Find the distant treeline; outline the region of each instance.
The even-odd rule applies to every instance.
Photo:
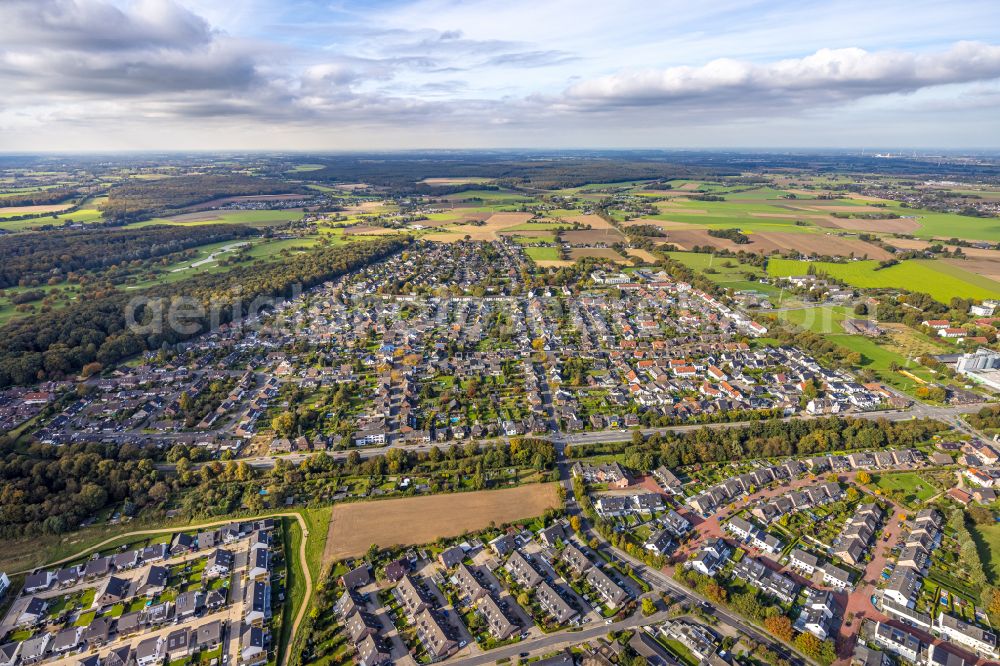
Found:
[[[18,286],[33,286],[43,284],[53,277],[61,279],[73,272],[101,269],[124,262],[160,257],[197,246],[247,237],[257,232],[245,226],[217,224],[192,226],[155,226],[146,228],[55,230],[44,233],[0,237],[0,289]]]
[[[169,303],[172,298],[183,297],[194,299],[207,310],[184,318],[190,326],[181,331],[166,323],[172,311],[167,306],[159,310],[152,305],[136,308],[134,316],[149,332],[139,332],[128,327],[128,306],[137,293],[112,291],[98,297],[72,302],[64,308],[9,323],[0,329],[0,386],[29,384],[44,378],[60,377],[79,370],[85,365],[96,361],[107,367],[141,352],[184,341],[207,331],[212,323],[209,308],[217,311],[218,323],[226,323],[258,297],[282,298],[293,295],[296,285],[306,289],[399,252],[413,241],[410,237],[381,239],[342,246],[323,244],[295,257],[295,261],[237,267],[225,273],[202,275],[177,282],[156,286],[142,292],[146,303]]]
[[[0,206],[7,207],[50,205],[62,203],[79,196],[80,192],[74,188],[52,188],[35,191],[11,194],[0,197]]]
[[[104,209],[105,217],[115,223],[145,219],[154,215],[168,213],[216,199],[233,196],[308,193],[307,189],[300,185],[277,180],[257,178],[243,175],[190,175],[152,180],[133,180],[112,187]]]
[[[581,186],[590,183],[608,183],[647,179],[696,178],[717,174],[714,169],[681,166],[663,161],[622,160],[605,157],[569,157],[541,160],[512,159],[480,155],[464,157],[432,158],[425,155],[411,157],[383,156],[376,160],[365,156],[348,156],[325,159],[325,168],[296,174],[300,179],[327,182],[363,182],[403,191],[437,194],[481,188],[476,185],[437,187],[418,183],[426,178],[471,177],[496,179],[502,185],[549,189]]]

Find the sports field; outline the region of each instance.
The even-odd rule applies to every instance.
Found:
[[[444,537],[452,537],[486,528],[491,524],[502,524],[535,517],[559,505],[556,483],[522,485],[515,488],[337,504],[333,508],[324,558],[324,565],[346,558],[364,554],[373,543],[381,547],[425,544]]]

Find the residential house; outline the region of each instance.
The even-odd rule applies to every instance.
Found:
[[[156,664],[162,664],[165,658],[165,639],[161,636],[149,638],[139,642],[135,649],[134,659],[137,666],[152,666]]]
[[[997,657],[997,638],[995,633],[964,621],[944,612],[940,612],[935,623],[934,629],[943,637],[972,649],[978,654],[993,658]]]

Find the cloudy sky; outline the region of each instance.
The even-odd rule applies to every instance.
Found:
[[[743,147],[1000,148],[1000,3],[995,0],[826,0],[716,0],[705,2],[662,0],[408,0],[0,0],[0,151],[191,149],[328,150],[508,147]]]

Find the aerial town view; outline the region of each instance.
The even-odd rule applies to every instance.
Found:
[[[1,0],[0,5],[0,559],[0,666],[981,666],[1000,663],[1000,6],[994,2],[658,3],[295,0]]]

